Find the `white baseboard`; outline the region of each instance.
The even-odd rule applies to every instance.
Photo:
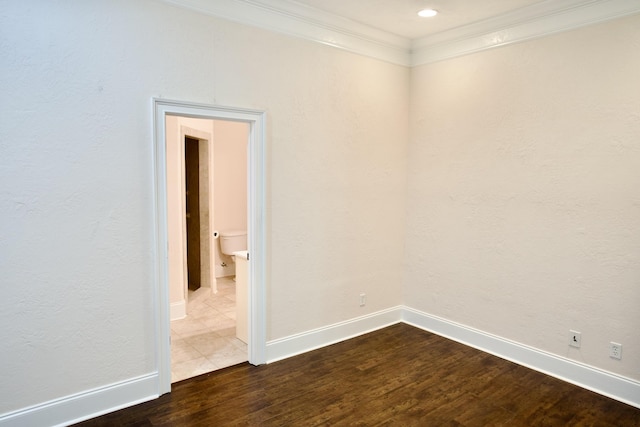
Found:
[[[267,343],[267,364],[280,360],[313,350],[339,342],[398,323],[402,320],[402,307],[399,306],[377,312],[302,333],[271,341]]]
[[[170,306],[170,319],[171,321],[185,318],[187,314],[186,311],[186,300],[180,300],[182,301],[171,303]]]
[[[72,395],[9,413],[0,416],[0,427],[17,427],[30,426],[34,427],[63,426],[69,425],[140,403],[158,398],[157,389],[158,376],[156,372],[148,375],[131,379],[107,386]]]
[[[219,264],[216,264],[215,269],[215,275],[216,279],[222,278],[225,277],[231,277],[235,275],[235,262],[231,260],[224,267]]]
[[[398,306],[368,315],[272,341],[267,343],[267,364],[355,337],[397,323],[402,322],[453,340],[491,354],[625,403],[640,408],[640,382],[527,346],[475,329],[404,306]]]
[[[623,377],[568,359],[530,347],[422,312],[407,307],[403,307],[402,321],[408,324],[475,348],[532,369],[636,407],[640,408],[640,382]]]

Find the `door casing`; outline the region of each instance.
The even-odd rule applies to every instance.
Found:
[[[238,121],[249,124],[248,159],[247,171],[248,175],[248,249],[250,256],[248,276],[248,360],[252,365],[266,364],[266,304],[265,267],[266,263],[265,192],[265,111],[210,105],[154,98],[152,102],[153,106],[154,193],[155,211],[154,222],[156,242],[154,246],[155,275],[154,280],[155,334],[156,366],[158,374],[158,396],[171,391],[170,331],[170,307],[168,273],[168,247],[166,168],[166,115],[172,115],[195,118]]]

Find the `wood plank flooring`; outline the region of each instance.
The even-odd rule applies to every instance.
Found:
[[[173,384],[171,393],[149,402],[83,422],[80,426],[401,426],[640,426],[640,410],[537,372],[405,324],[398,324],[369,334],[272,364],[256,367],[245,363]]]

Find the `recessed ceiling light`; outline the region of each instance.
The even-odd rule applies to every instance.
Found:
[[[424,9],[420,11],[419,10],[418,15],[421,17],[432,17],[437,15],[438,13],[436,10],[432,9]]]

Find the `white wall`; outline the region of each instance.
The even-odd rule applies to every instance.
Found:
[[[266,110],[268,339],[274,339],[358,316],[400,303],[405,189],[409,73],[408,69],[307,42],[235,24],[152,1],[46,1],[36,2],[3,1],[0,23],[1,156],[0,161],[0,265],[4,292],[0,304],[0,378],[0,414],[136,378],[156,371],[153,284],[154,213],[151,97],[158,97]],[[368,306],[358,307],[358,293],[368,292]]]
[[[408,262],[404,285],[404,301],[413,308],[514,341],[636,380],[640,378],[640,285],[640,146],[637,139],[640,134],[640,31],[640,15],[616,21],[413,69],[409,157],[407,244]],[[609,358],[608,347],[610,340],[624,344],[622,361]],[[568,347],[568,329],[582,332],[582,349]]]

